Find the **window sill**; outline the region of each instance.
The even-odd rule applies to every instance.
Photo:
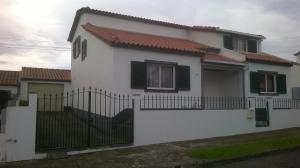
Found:
[[[278,96],[279,94],[275,92],[260,92],[259,95],[265,96],[263,95],[268,96]]]
[[[178,90],[172,89],[152,89],[148,88],[143,91],[148,92],[153,92],[168,93],[178,93]]]

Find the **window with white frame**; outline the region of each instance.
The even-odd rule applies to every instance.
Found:
[[[157,89],[174,90],[175,88],[175,67],[174,65],[166,64],[151,63],[147,63],[147,89]]]
[[[260,73],[259,76],[259,88],[261,93],[276,93],[276,74],[268,73]]]

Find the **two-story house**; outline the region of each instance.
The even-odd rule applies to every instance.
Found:
[[[91,87],[102,88],[118,93],[131,94],[141,94],[164,93],[200,96],[228,96],[243,97],[272,96],[291,97],[291,70],[292,62],[283,59],[263,52],[261,46],[265,36],[228,30],[217,27],[197,26],[189,26],[114,13],[91,9],[87,7],[78,10],[75,17],[68,39],[72,44],[72,59],[71,63],[72,71],[71,75],[73,88]]]

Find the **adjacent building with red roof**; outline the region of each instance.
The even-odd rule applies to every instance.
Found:
[[[13,95],[17,97],[21,100],[27,100],[29,93],[35,93],[39,95],[47,94],[60,94],[70,90],[71,86],[71,70],[56,69],[38,68],[26,67],[22,67],[22,71],[8,71],[0,70],[0,90],[5,90],[9,91]]]

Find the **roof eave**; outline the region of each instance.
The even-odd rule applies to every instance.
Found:
[[[238,35],[250,37],[262,40],[266,39],[266,37],[262,35],[253,34],[249,33],[247,33],[236,31],[224,29],[217,29],[216,31],[222,32],[223,33],[236,34]]]
[[[288,66],[293,66],[293,63],[291,63],[285,62],[287,63],[282,62],[270,61],[261,60],[253,59],[246,58],[246,62],[260,63],[265,64],[277,65]]]

